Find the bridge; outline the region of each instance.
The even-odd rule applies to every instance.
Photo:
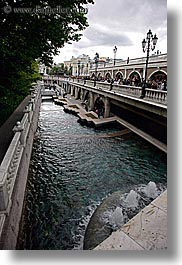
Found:
[[[93,111],[98,97],[99,96],[103,103],[103,117],[107,118],[114,115],[119,116],[120,118],[151,135],[161,141],[165,143],[167,142],[167,91],[160,90],[146,89],[146,94],[144,99],[140,98],[142,87],[129,86],[125,85],[113,84],[111,90],[111,84],[104,82],[96,82],[96,86],[94,82],[90,80],[70,79],[61,79],[58,77],[45,77],[44,82],[46,85],[56,83],[63,89],[65,93],[69,94],[75,98],[75,99],[80,100],[83,104],[87,103],[88,111]]]
[[[103,115],[105,119],[110,118],[117,115],[125,127],[130,126],[130,131],[136,128],[140,131],[150,123],[154,126],[154,133],[157,127],[158,132],[161,130],[159,137],[159,142],[162,139],[165,145],[165,136],[167,125],[167,91],[152,91],[147,89],[145,99],[140,99],[141,88],[114,84],[111,91],[109,83],[97,82],[95,87],[94,82],[89,80],[83,81],[79,80],[75,82],[75,80],[62,79],[57,77],[46,77],[43,84],[40,83],[35,86],[24,109],[22,119],[15,124],[13,130],[14,134],[8,147],[0,166],[0,248],[7,249],[15,249],[18,234],[25,191],[32,146],[35,132],[36,132],[40,106],[41,105],[42,97],[47,96],[58,98],[60,94],[66,93],[70,95],[82,104],[88,100],[88,111],[93,111],[95,106],[96,101],[99,95],[104,104],[104,113]],[[128,121],[126,118],[126,112],[130,116]],[[149,126],[149,131],[152,129]],[[145,136],[148,134],[144,132]],[[123,120],[123,115],[125,116]]]

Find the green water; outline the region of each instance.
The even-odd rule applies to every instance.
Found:
[[[63,250],[78,249],[82,249],[82,242],[88,220],[93,212],[102,200],[114,192],[119,191],[128,192],[133,186],[138,185],[147,184],[150,180],[165,185],[167,181],[166,176],[167,166],[166,155],[136,136],[132,134],[125,136],[110,138],[101,137],[107,134],[121,129],[119,128],[110,128],[100,129],[88,128],[79,124],[76,117],[70,114],[65,113],[61,107],[49,102],[42,103],[39,121],[39,125],[34,143],[29,175],[22,228],[20,236],[19,245],[19,249],[58,249]]]

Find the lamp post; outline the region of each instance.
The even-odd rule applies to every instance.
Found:
[[[114,65],[115,67],[116,59],[117,47],[115,46],[113,50],[114,54]]]
[[[147,74],[148,66],[149,57],[150,49],[153,51],[155,49],[157,42],[158,39],[155,33],[154,37],[152,33],[152,32],[149,28],[149,31],[148,31],[146,39],[143,39],[142,44],[143,52],[145,53],[147,51],[146,63],[145,70],[145,75],[142,88],[142,92],[140,98],[144,98],[145,97],[146,89]]]
[[[97,72],[98,65],[99,59],[99,55],[100,54],[96,53],[94,58],[95,64],[95,73],[94,84],[94,88],[96,86]]]
[[[80,60],[78,60],[78,72],[77,70],[78,75],[78,79],[79,79],[80,73]]]

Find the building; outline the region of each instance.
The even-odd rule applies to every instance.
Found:
[[[104,64],[99,62],[97,66],[96,65],[96,64],[91,67],[90,68],[90,76],[92,79],[96,75],[97,79],[100,80],[110,79],[112,78],[116,80],[120,79],[121,80],[127,79],[133,80],[131,79],[137,78],[140,82],[144,79],[146,67],[146,57],[142,57],[138,58],[124,60],[120,60],[116,61],[115,66],[112,61],[112,60],[109,61]],[[150,56],[148,66],[147,76],[147,80],[155,80],[160,82],[161,81],[165,79],[167,82],[167,55],[166,53],[164,54],[154,54]]]
[[[70,71],[68,71],[70,75],[75,76],[83,76],[81,77],[87,76],[89,75],[90,65],[90,61],[91,61],[89,56],[84,54],[83,54],[76,57],[72,56],[71,60],[67,61],[64,61],[64,67],[65,67]]]

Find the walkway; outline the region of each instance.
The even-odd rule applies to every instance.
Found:
[[[112,233],[110,237],[109,237],[96,247],[94,250],[146,250],[167,249],[167,190],[163,193],[134,217],[130,220],[117,231]]]

